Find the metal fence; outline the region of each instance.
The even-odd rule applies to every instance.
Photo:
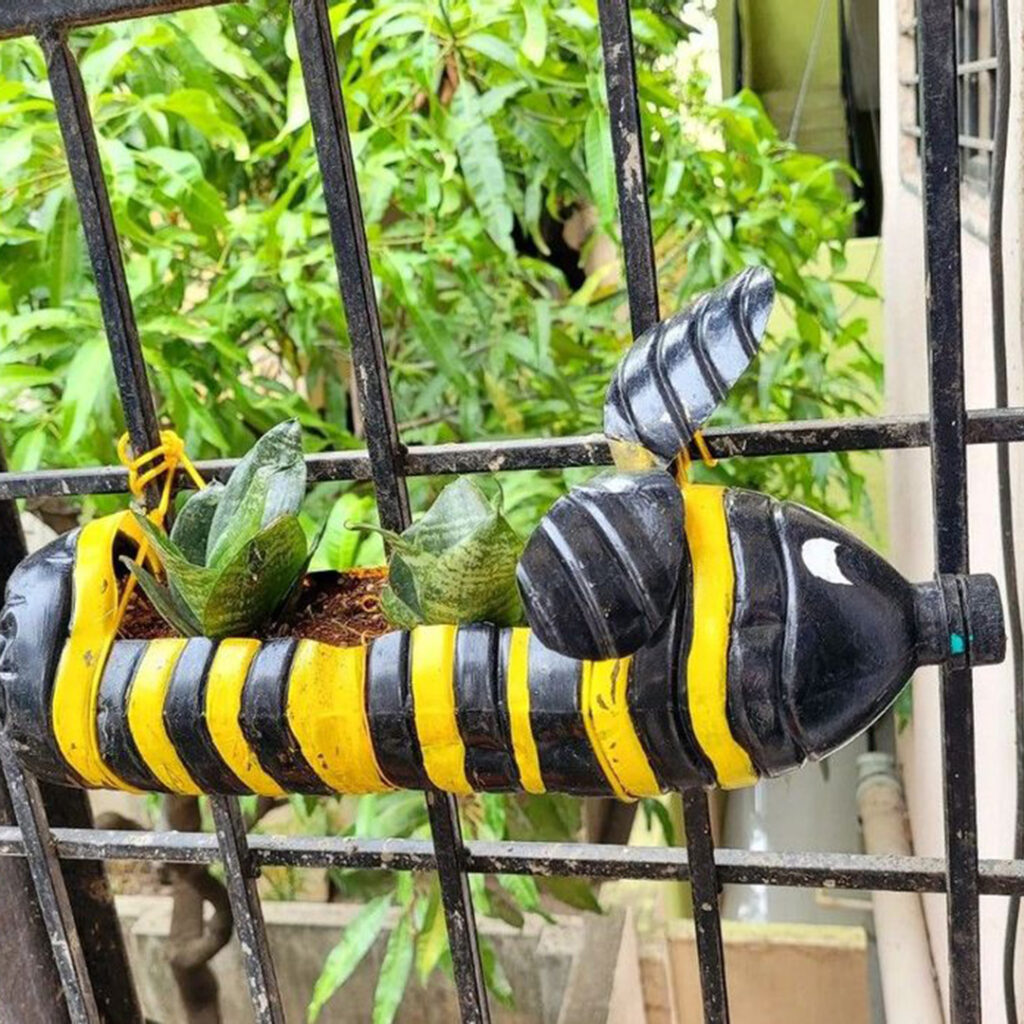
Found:
[[[236,798],[213,799],[216,834],[93,830],[83,794],[42,788],[5,756],[6,793],[0,793],[0,882],[5,966],[26,963],[18,981],[27,997],[51,1000],[54,1021],[142,1021],[108,896],[93,885],[102,860],[125,859],[224,864],[230,900],[241,943],[255,1017],[260,1023],[284,1020],[254,879],[263,865],[356,867],[438,872],[463,1022],[490,1020],[467,877],[476,872],[691,880],[705,1020],[729,1020],[718,894],[725,883],[947,893],[951,973],[951,1020],[956,1024],[980,1021],[978,895],[1024,893],[1024,861],[978,861],[971,670],[942,670],[946,857],[936,858],[714,849],[706,794],[698,789],[683,794],[687,848],[641,849],[606,845],[463,841],[455,799],[437,792],[426,794],[433,841],[246,835]],[[968,569],[966,444],[1024,441],[1024,409],[965,410],[961,288],[955,0],[922,0],[919,13],[923,201],[925,209],[931,407],[928,415],[762,425],[706,431],[708,448],[717,458],[929,446],[932,450],[936,571],[953,574]],[[310,480],[373,479],[383,525],[400,530],[410,521],[406,476],[607,464],[610,452],[599,436],[406,448],[398,435],[326,0],[290,0],[319,160],[367,438],[366,451],[324,453],[308,458]],[[0,7],[0,38],[33,34],[42,45],[98,291],[128,429],[136,451],[156,446],[158,425],[84,87],[66,35],[73,27],[203,6],[208,0],[5,0]],[[598,0],[632,328],[638,334],[659,320],[657,280],[642,151],[640,116],[628,0]],[[13,473],[0,464],[0,583],[24,552],[13,499],[50,494],[118,493],[128,490],[123,467]],[[232,461],[199,464],[206,478],[225,477]]]

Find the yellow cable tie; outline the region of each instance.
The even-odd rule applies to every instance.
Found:
[[[706,467],[711,468],[717,465],[718,460],[712,456],[709,449],[705,438],[702,431],[695,431],[693,439],[700,455],[703,463]]]
[[[149,512],[147,517],[158,527],[162,527],[171,502],[174,479],[179,463],[199,490],[205,489],[206,484],[185,452],[184,442],[173,430],[160,431],[160,445],[133,458],[130,449],[130,439],[127,432],[120,437],[117,444],[118,457],[129,473],[129,491],[136,500],[143,501],[146,487],[160,477],[164,477],[160,498],[157,506]],[[113,637],[119,628],[135,586],[136,576],[130,573],[117,609]],[[143,536],[133,560],[135,564],[142,564],[149,551],[149,541]],[[140,468],[158,459],[163,459],[140,474]]]

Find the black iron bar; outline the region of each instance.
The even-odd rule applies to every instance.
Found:
[[[0,869],[0,920],[6,921],[0,946],[6,969],[0,971],[0,1005],[22,1024],[59,1024],[69,1020],[67,1003],[51,945],[51,936],[66,936],[72,947],[83,949],[88,979],[105,1024],[141,1024],[141,1010],[134,986],[126,983],[127,955],[103,863],[81,861],[62,865],[63,885],[73,912],[73,921],[60,920],[60,903],[52,899],[52,886],[44,879],[40,882],[47,890],[32,905],[30,893],[36,885],[28,864],[9,864]],[[55,826],[87,828],[93,824],[87,792],[40,784],[41,804],[34,800],[35,790],[28,791],[26,826],[35,832],[34,846],[52,850],[49,828]],[[27,552],[16,503],[0,501],[0,595],[16,565]],[[0,771],[0,823],[16,821],[12,795]],[[0,446],[0,470],[5,468],[4,452]],[[58,954],[64,956],[67,950],[62,946]],[[68,928],[78,932],[67,937]]]
[[[384,346],[333,39],[325,0],[293,0],[292,7],[312,126],[320,164],[338,278],[344,306],[360,404],[381,521],[389,529],[400,530],[409,525],[411,518],[400,458],[402,449],[395,419]]]
[[[719,848],[713,853],[722,884],[942,893],[946,888],[945,860],[933,857],[856,854],[833,852],[775,852]],[[471,873],[498,873],[612,879],[684,880],[690,878],[690,852],[686,847],[633,847],[624,845],[526,841],[480,841],[466,840],[465,868]],[[265,835],[250,836],[251,861],[260,866],[323,867],[421,871],[437,869],[433,843],[427,840]],[[221,858],[215,836],[208,833],[109,830],[57,827],[50,831],[62,860],[134,860],[200,864],[216,862]],[[1024,894],[1024,860],[991,860],[979,862],[980,891],[986,895]],[[0,826],[0,857],[25,857],[26,844],[19,827]]]
[[[0,760],[15,818],[19,825],[39,905],[49,933],[54,958],[61,981],[69,1015],[73,1024],[102,1024],[55,845],[52,840],[40,791],[35,778],[26,774],[5,743],[0,745]]]
[[[38,37],[45,56],[56,110],[94,274],[117,383],[132,444],[138,453],[159,445],[158,422],[147,377],[117,234],[101,164],[96,137],[80,71],[63,32],[59,30],[46,30]]]
[[[80,71],[62,30],[47,29],[40,35],[69,166],[96,281],[120,397],[131,442],[136,453],[147,451],[160,444],[157,414],[151,392],[96,139]],[[228,869],[228,891],[235,925],[239,933],[250,991],[258,1024],[281,1023],[279,991],[269,952],[261,909],[253,882],[233,878]],[[228,826],[241,820],[236,797],[212,797],[211,802],[217,824],[217,837],[225,865],[249,865],[245,828]]]
[[[634,338],[656,325],[660,318],[657,275],[649,206],[645,157],[629,0],[599,0],[598,6],[613,155],[615,163],[620,226],[631,323]],[[683,794],[683,813],[690,853],[697,952],[706,1024],[728,1024],[729,1016],[724,957],[718,900],[720,887],[716,872],[710,814],[706,792],[698,789]]]
[[[837,420],[814,420],[707,429],[703,432],[711,454],[717,459],[811,454],[820,452],[897,450],[926,447],[930,444],[930,420],[925,414]],[[610,465],[612,460],[605,436],[594,434],[551,439],[503,440],[409,447],[400,462],[405,476],[421,476]],[[129,476],[122,465],[70,469],[0,472],[0,500],[50,495],[107,494],[127,493]],[[1024,441],[1024,408],[974,410],[967,415],[967,444],[1014,443]],[[316,453],[305,457],[310,482],[372,479],[371,462],[366,449]],[[204,479],[226,481],[239,459],[219,459],[195,463]],[[178,482],[188,487],[188,479],[182,474]],[[701,455],[694,447],[691,454],[695,460]]]
[[[920,5],[918,19],[921,88],[922,165],[928,340],[932,426],[932,462],[936,565],[938,573],[966,573],[968,566],[966,432],[962,319],[961,244],[955,14],[954,0],[931,0]],[[969,667],[942,667],[943,772],[948,897],[947,920],[950,967],[950,1024],[976,1024],[981,1021],[979,895],[972,677]]]
[[[40,33],[47,28],[69,28],[177,11],[229,2],[232,0],[5,0],[0,9],[0,39]]]
[[[615,164],[621,236],[627,283],[632,331],[636,337],[659,321],[659,310],[657,280],[648,196],[646,168],[629,5],[625,0],[599,0],[598,7],[613,152]]]
[[[326,0],[292,0],[293,18],[322,178],[339,284],[343,300],[372,477],[382,526],[398,531],[411,524],[411,514],[402,463],[403,451],[395,418],[388,371],[334,43]],[[490,1017],[468,877],[463,867],[464,852],[456,798],[434,791],[427,795],[428,814],[436,853],[436,864],[461,1015],[464,1024],[486,1024]]]
[[[225,878],[243,958],[256,1024],[284,1024],[285,1020],[257,888],[259,869],[249,849],[244,822],[237,798],[212,798],[211,802],[218,847],[224,862]]]

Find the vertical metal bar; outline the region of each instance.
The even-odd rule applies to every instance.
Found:
[[[727,1024],[729,1017],[723,944],[718,900],[720,889],[714,864],[714,847],[707,794],[701,788],[685,790],[682,795],[688,857],[690,867],[694,925],[705,1020],[709,1024]]]
[[[325,0],[292,0],[294,23],[324,187],[338,277],[345,310],[381,524],[399,531],[410,524],[411,517],[401,458],[402,448],[395,420],[389,378],[335,50]],[[455,797],[430,791],[427,802],[462,1021],[485,1024],[490,1018],[471,896],[464,864],[465,854]]]
[[[57,904],[39,897],[38,906],[24,906],[34,882],[29,866],[24,861],[14,860],[0,867],[0,920],[12,922],[0,938],[0,952],[8,969],[0,971],[0,1007],[17,1014],[18,1024],[58,1024],[69,1019],[61,981],[51,950],[50,935],[60,935],[65,925],[43,916],[55,912]],[[142,1015],[134,985],[126,984],[127,955],[103,863],[99,862],[69,861],[60,866],[77,933],[70,941],[84,950],[86,968],[98,1008],[106,1024],[140,1024]],[[48,846],[49,827],[91,828],[93,823],[87,793],[65,787],[39,785],[43,803],[28,802],[28,826],[38,834],[38,842]],[[15,502],[0,502],[0,594],[13,570],[27,552]],[[8,825],[17,820],[12,796],[0,771],[0,821]],[[0,445],[0,471],[7,469]]]
[[[211,797],[210,801],[218,840],[225,867],[225,880],[244,961],[246,976],[257,1024],[284,1024],[285,1020],[256,883],[260,869],[253,864],[247,841],[245,826],[237,799],[225,797]]]
[[[136,453],[159,446],[158,418],[149,384],[92,120],[80,71],[62,31],[48,30],[40,36],[57,113],[94,272],[120,396],[131,441]],[[269,954],[264,923],[253,879],[248,876],[250,861],[247,841],[236,797],[213,798],[218,841],[225,865],[233,917],[240,939],[253,1005],[259,1024],[277,1024],[282,1020],[277,982]]]
[[[61,971],[56,963],[57,945],[51,944],[50,935],[60,935],[64,927],[56,898],[47,902],[44,914],[42,898],[32,903],[31,894],[35,883],[29,862],[21,858],[5,858],[0,867],[0,918],[6,922],[0,941],[0,951],[6,968],[0,972],[0,1005],[26,1024],[64,1024],[69,1021],[68,1001],[63,988],[67,965]],[[14,568],[26,553],[25,541],[15,501],[0,501],[0,596]],[[20,824],[4,774],[0,771],[0,824]],[[26,825],[34,832],[33,845],[47,847],[47,838],[36,829],[37,820],[29,815]],[[78,991],[78,982],[72,969],[69,980],[74,989]],[[0,471],[7,469],[0,449]],[[67,943],[60,943],[61,953],[71,948]],[[44,814],[42,824],[48,829]],[[29,832],[21,825],[26,838]]]
[[[941,573],[965,572],[968,565],[967,489],[962,302],[955,0],[928,0],[920,5],[918,22],[922,108],[922,157],[928,344],[929,350],[933,493],[937,571]],[[952,1024],[980,1022],[980,956],[974,733],[971,671],[967,668],[943,668],[942,677],[945,821],[948,889],[947,914],[950,967],[950,1017]]]
[[[659,320],[657,278],[649,206],[643,138],[640,115],[632,32],[628,0],[599,0],[598,6],[618,196],[621,234],[624,254],[632,332],[636,337]]]
[[[88,103],[79,69],[62,32],[51,28],[38,37],[45,56],[54,100],[93,270],[129,434],[136,451],[142,452],[159,444],[157,418],[148,384],[139,338]]]
[[[42,915],[49,933],[54,957],[63,988],[72,1024],[101,1024],[101,1018],[97,1007],[85,958],[37,783],[33,777],[25,774],[5,744],[0,742],[0,759],[10,796],[15,818],[22,832],[27,857]]]
[[[598,4],[617,185],[627,287],[633,336],[637,336],[659,320],[657,277],[647,189],[646,170],[629,5],[628,0],[599,0]],[[708,801],[704,790],[694,789],[682,794],[693,895],[696,939],[705,1017],[707,1024],[728,1024],[729,1016],[723,945],[718,902],[719,891]]]
[[[329,218],[338,279],[344,306],[366,438],[381,521],[389,529],[402,530],[412,521],[401,461],[402,448],[396,424],[383,340],[333,39],[325,0],[292,0],[294,23]]]

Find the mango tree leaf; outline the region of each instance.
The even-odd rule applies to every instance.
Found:
[[[514,1006],[513,992],[510,983],[493,946],[489,940],[481,937],[480,942],[480,953],[485,981],[489,992],[503,1005],[509,1008]]]
[[[172,592],[160,584],[150,572],[142,565],[133,561],[126,556],[121,556],[122,563],[127,566],[156,610],[167,623],[183,636],[202,636],[202,628],[187,608],[177,602]]]
[[[547,25],[544,10],[545,5],[543,0],[522,0],[522,5],[525,18],[525,30],[520,47],[523,53],[532,64],[539,65],[543,63],[547,46]]]
[[[614,225],[617,215],[617,202],[613,158],[610,149],[610,129],[607,111],[602,107],[595,106],[588,115],[585,128],[585,146],[587,170],[591,193],[603,225]]]
[[[206,564],[214,564],[225,547],[239,547],[231,538],[242,506],[250,489],[255,486],[262,490],[262,510],[257,527],[265,527],[282,515],[297,513],[305,492],[306,470],[302,455],[301,430],[297,420],[289,420],[277,425],[261,437],[234,469],[222,495],[212,521],[207,546]]]
[[[95,335],[78,344],[76,353],[68,366],[65,386],[62,397],[63,421],[61,433],[63,448],[67,451],[73,450],[86,433],[97,405],[101,402],[112,379],[112,371],[108,347],[103,337]]]
[[[323,1007],[331,997],[347,980],[372,947],[384,924],[385,918],[392,901],[392,894],[388,893],[369,901],[346,928],[339,943],[332,949],[316,982],[307,1012],[308,1024],[316,1021]]]
[[[236,635],[249,635],[256,626],[272,614],[287,597],[304,571],[308,561],[306,537],[297,516],[283,516],[247,542],[220,571],[206,570],[215,573],[215,581],[209,592],[200,617],[205,635],[215,638]]]
[[[214,514],[222,496],[224,488],[220,482],[214,481],[205,488],[192,494],[177,513],[170,535],[171,541],[177,545],[183,555],[191,562],[197,565],[204,565],[208,537]]]
[[[444,915],[440,909],[440,898],[439,887],[435,884],[431,891],[422,928],[416,942],[415,959],[417,973],[420,983],[425,985],[428,979],[448,947],[448,941]]]
[[[359,548],[367,539],[365,533],[357,528],[352,528],[349,524],[364,521],[372,514],[374,503],[372,498],[348,492],[339,497],[328,516],[320,543],[316,545],[310,567],[312,571],[328,570],[343,571],[355,567]],[[370,541],[380,546],[379,540],[371,536]],[[379,562],[384,558],[382,546]]]
[[[549,877],[540,880],[540,885],[560,901],[574,908],[602,914],[602,909],[595,896],[592,887],[585,879],[564,877]]]
[[[392,1024],[407,986],[413,962],[414,948],[410,917],[409,913],[404,913],[389,937],[375,992],[371,1024]]]
[[[470,197],[482,217],[486,231],[497,246],[510,255],[514,250],[511,234],[514,220],[512,207],[509,201],[505,171],[494,130],[478,109],[477,95],[471,84],[464,80],[456,91],[452,109],[456,122],[455,144]]]

